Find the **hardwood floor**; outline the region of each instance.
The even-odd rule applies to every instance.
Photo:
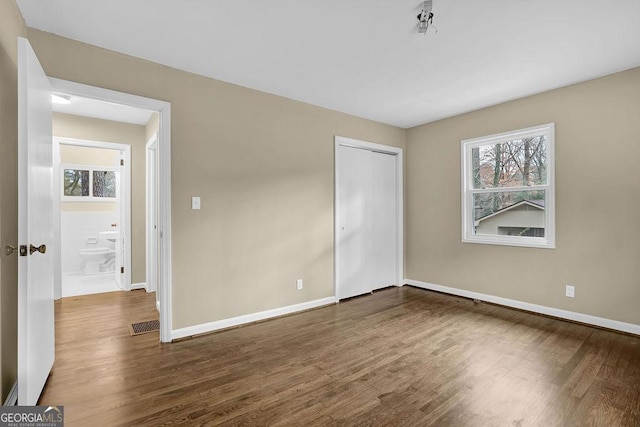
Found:
[[[381,425],[525,426],[640,425],[640,338],[584,326],[405,286],[392,288],[316,310],[164,345],[158,343],[158,333],[130,337],[127,326],[130,322],[157,318],[153,294],[137,291],[67,298],[56,304],[56,362],[39,404],[64,405],[66,426],[157,425]]]

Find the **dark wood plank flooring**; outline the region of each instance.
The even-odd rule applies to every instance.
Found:
[[[392,288],[316,310],[168,344],[159,344],[157,332],[131,337],[126,326],[132,322],[157,318],[153,294],[137,291],[68,298],[56,303],[56,362],[39,404],[65,405],[66,426],[125,425],[363,425],[542,426],[563,425],[640,426],[640,338],[404,286]]]

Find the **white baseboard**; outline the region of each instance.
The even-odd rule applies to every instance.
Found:
[[[3,405],[4,406],[15,406],[17,405],[18,397],[18,383],[16,379]]]
[[[172,330],[171,334],[172,340],[210,332],[236,326],[281,316],[332,304],[338,301],[334,296],[302,303],[259,312],[230,318],[198,325]]]
[[[640,325],[623,322],[580,313],[563,310],[495,296],[474,292],[466,290],[438,285],[409,279],[405,279],[404,283],[410,285],[420,288],[431,290],[487,302],[532,312],[601,327],[633,334],[640,335]]]
[[[136,284],[131,284],[130,289],[130,290],[145,289],[146,291],[146,283],[134,283]]]

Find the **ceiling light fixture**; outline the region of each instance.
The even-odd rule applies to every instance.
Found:
[[[419,33],[425,34],[430,26],[434,28],[437,34],[437,28],[433,25],[433,21],[434,15],[432,11],[432,4],[433,0],[425,0],[423,4],[421,12],[417,16],[418,22],[417,27]]]
[[[52,103],[57,104],[61,104],[66,105],[71,103],[71,97],[67,95],[55,94],[50,95],[52,99]]]

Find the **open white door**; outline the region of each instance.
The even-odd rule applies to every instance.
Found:
[[[18,76],[19,134],[18,177],[19,181],[18,212],[18,234],[20,249],[18,276],[18,405],[36,405],[54,362],[54,296],[52,255],[45,250],[53,246],[52,146],[51,111],[51,90],[50,83],[28,41],[23,38],[18,38]]]

